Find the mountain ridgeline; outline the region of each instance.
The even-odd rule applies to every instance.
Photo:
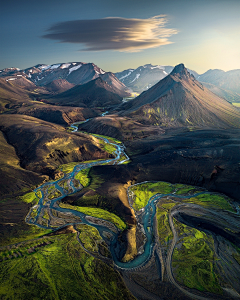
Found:
[[[238,110],[225,100],[214,94],[196,80],[194,76],[190,74],[183,64],[180,64],[175,67],[171,73],[151,88],[143,93],[139,96],[131,101],[123,104],[120,108],[121,110],[120,115],[130,117],[137,121],[147,124],[155,125],[163,127],[174,127],[191,126],[195,127],[226,128],[233,127],[240,128],[240,114]]]
[[[110,85],[100,77],[82,85],[78,85],[74,87],[47,100],[48,102],[53,104],[62,105],[86,107],[108,107],[114,105],[121,104],[122,102],[123,95],[129,95],[112,85]]]

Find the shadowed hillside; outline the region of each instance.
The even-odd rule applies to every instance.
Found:
[[[90,108],[76,107],[58,106],[39,103],[32,101],[32,102],[15,109],[13,108],[7,113],[26,115],[41,119],[42,120],[58,124],[65,125],[69,125],[72,123],[80,121],[85,121],[86,119],[95,117],[99,115],[96,111]]]
[[[9,144],[13,145],[20,160],[22,168],[45,174],[53,175],[54,170],[61,164],[62,164],[74,161],[81,161],[109,157],[108,153],[101,149],[97,139],[80,133],[68,133],[62,126],[40,120],[39,119],[23,115],[0,115],[0,128],[5,135]]]

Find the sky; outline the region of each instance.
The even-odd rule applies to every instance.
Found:
[[[1,2],[0,17],[0,69],[11,67],[26,68],[39,64],[49,64],[69,62],[93,62],[105,71],[118,72],[150,63],[154,65],[176,65],[183,62],[187,67],[201,74],[210,69],[221,69],[225,71],[240,68],[240,0],[118,0],[20,0],[13,0]]]

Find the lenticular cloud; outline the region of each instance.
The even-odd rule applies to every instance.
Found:
[[[134,52],[146,49],[156,47],[172,43],[167,39],[174,34],[178,33],[178,30],[166,28],[167,18],[164,14],[147,19],[133,19],[110,17],[101,19],[85,20],[78,20],[63,22],[51,26],[43,37],[65,43],[75,43],[84,45],[83,51],[90,51],[113,50]]]

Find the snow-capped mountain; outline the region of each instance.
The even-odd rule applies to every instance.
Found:
[[[146,65],[138,67],[137,69],[128,69],[121,72],[115,73],[116,77],[123,83],[134,91],[140,93],[148,89],[154,85],[159,81],[165,77],[173,70],[173,66],[165,66],[146,64]]]
[[[64,63],[49,65],[41,64],[22,70],[15,68],[11,68],[0,70],[0,77],[4,77],[6,81],[19,81],[20,78],[25,78],[32,82],[36,85],[41,86],[46,86],[54,81],[59,80],[64,80],[74,85],[81,85],[86,83],[99,77],[102,77],[103,80],[107,81],[107,83],[123,91],[123,97],[129,96],[131,91],[120,81],[117,79],[113,73],[104,71],[96,65],[92,63],[76,62],[72,62],[70,63]]]

